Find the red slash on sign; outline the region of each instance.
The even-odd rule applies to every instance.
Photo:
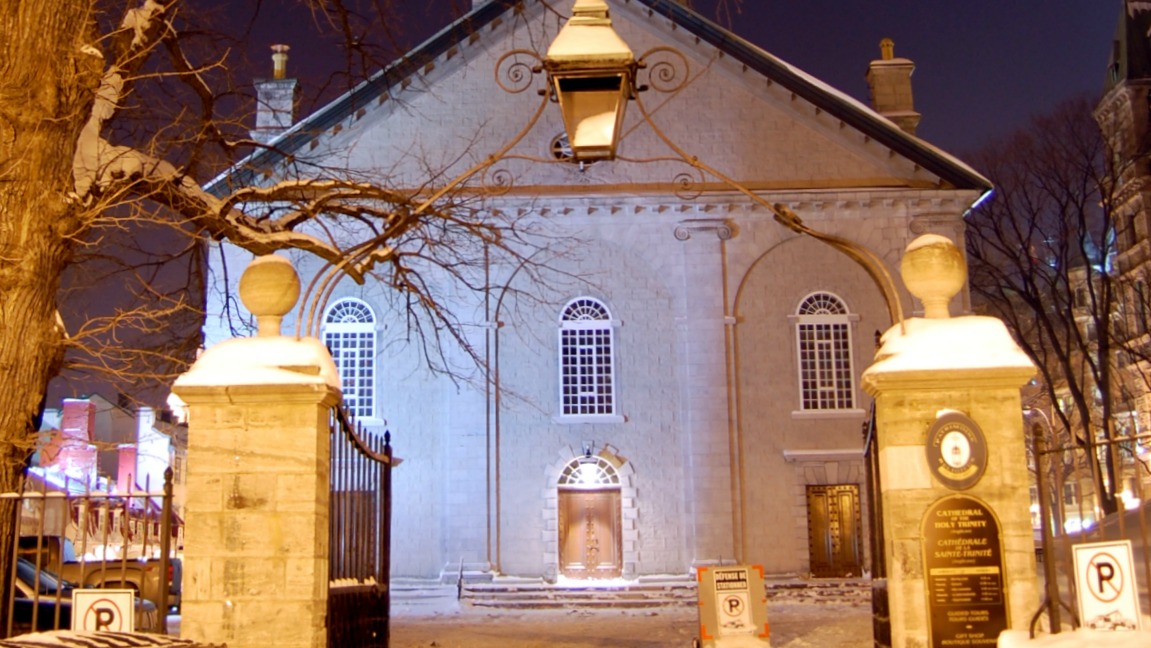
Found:
[[[1118,566],[1118,562],[1116,558],[1104,551],[1093,555],[1087,563],[1086,574],[1087,581],[1090,586],[1089,590],[1093,597],[1102,602],[1109,603],[1117,600],[1123,591],[1123,572]]]

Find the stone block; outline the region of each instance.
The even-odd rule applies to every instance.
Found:
[[[186,482],[186,493],[185,508],[199,512],[213,512],[223,510],[223,483],[221,478],[218,474],[206,472],[203,468],[199,470],[189,470]]]

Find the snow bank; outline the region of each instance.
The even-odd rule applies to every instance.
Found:
[[[998,648],[1094,648],[1100,646],[1107,646],[1107,648],[1146,648],[1151,645],[1151,632],[1133,631],[1108,631],[1080,629],[1072,632],[1065,632],[1055,635],[1047,635],[1031,640],[1027,631],[1009,630],[1000,634],[997,644]]]

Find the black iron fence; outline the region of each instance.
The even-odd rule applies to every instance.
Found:
[[[150,484],[124,493],[93,489],[91,484],[56,476],[49,472],[28,472],[21,492],[0,494],[15,510],[17,535],[10,556],[13,567],[9,576],[0,632],[7,638],[24,632],[71,628],[72,619],[72,593],[79,588],[132,590],[136,596],[134,619],[136,631],[166,633],[167,610],[180,605],[181,565],[178,556],[182,526],[172,513],[172,470],[166,470],[162,487],[153,491]]]
[[[1033,424],[1029,430],[1033,442],[1031,458],[1035,481],[1031,488],[1032,519],[1043,589],[1043,602],[1032,618],[1032,634],[1080,626],[1100,628],[1129,625],[1133,620],[1117,615],[1084,614],[1079,605],[1079,587],[1089,575],[1090,567],[1082,559],[1096,549],[1081,548],[1080,574],[1076,572],[1075,547],[1088,543],[1107,543],[1112,546],[1099,549],[1117,557],[1130,542],[1131,560],[1123,574],[1113,573],[1105,586],[1108,594],[1134,595],[1143,615],[1151,614],[1148,592],[1151,582],[1151,435],[1120,431],[1111,439],[1071,440],[1053,431],[1049,425]]]
[[[345,410],[336,408],[332,414],[330,496],[330,538],[328,620],[328,646],[332,648],[387,647],[389,643],[391,504],[391,468],[400,461],[393,458],[388,431],[381,436],[370,433],[353,423]]]

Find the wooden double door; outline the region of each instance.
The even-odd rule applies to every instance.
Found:
[[[622,569],[621,501],[619,489],[585,490],[573,490],[561,489],[558,494],[558,519],[559,569],[564,576],[580,579],[603,579],[620,577]]]
[[[807,487],[807,500],[809,531],[809,548],[811,572],[816,577],[860,577],[863,566],[862,539],[859,485],[850,484],[842,485],[816,485]]]

